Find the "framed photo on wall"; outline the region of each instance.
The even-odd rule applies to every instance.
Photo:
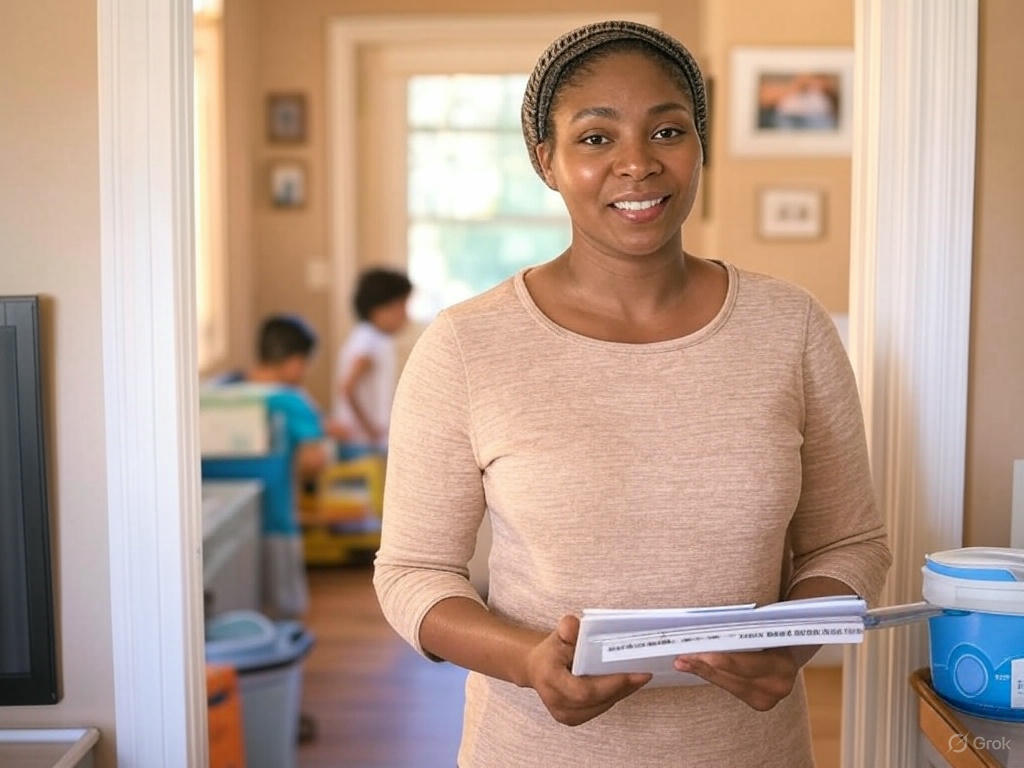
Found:
[[[298,160],[272,160],[269,170],[270,199],[273,207],[279,209],[291,209],[305,207],[307,200],[307,174],[305,164]]]
[[[847,48],[740,48],[733,49],[731,56],[730,141],[733,154],[740,155],[823,155],[841,156],[850,154],[852,142],[853,51]]]
[[[296,92],[270,93],[267,97],[267,140],[272,143],[304,143],[307,139],[307,106],[305,94]]]
[[[814,240],[822,237],[824,232],[824,193],[819,189],[811,187],[768,187],[758,190],[757,219],[757,234],[759,238],[767,240]]]

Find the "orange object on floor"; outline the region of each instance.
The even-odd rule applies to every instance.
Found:
[[[231,666],[206,665],[206,676],[208,710],[209,768],[245,768],[245,762],[242,708],[236,671]]]

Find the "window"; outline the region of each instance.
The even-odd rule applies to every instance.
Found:
[[[413,320],[427,322],[443,308],[493,287],[523,266],[545,262],[565,249],[570,241],[570,224],[560,196],[539,181],[528,159],[520,127],[520,105],[528,76],[524,74],[411,75],[407,88],[407,128],[408,271],[416,289],[409,308]]]

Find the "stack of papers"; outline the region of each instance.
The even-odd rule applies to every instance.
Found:
[[[618,610],[587,609],[583,611],[572,670],[574,675],[595,675],[630,672],[654,673],[653,685],[699,683],[701,679],[676,671],[672,665],[677,655],[713,651],[750,651],[782,646],[860,643],[864,635],[866,602],[857,596],[837,596],[780,602],[755,608],[755,604],[681,609]]]

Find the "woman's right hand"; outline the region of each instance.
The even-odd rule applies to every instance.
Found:
[[[555,720],[565,725],[574,726],[584,723],[608,710],[620,700],[636,692],[651,679],[651,674],[621,674],[590,676],[575,676],[570,673],[579,627],[579,619],[571,614],[562,617],[555,629],[529,652],[526,661],[527,684],[536,690],[542,701]]]

